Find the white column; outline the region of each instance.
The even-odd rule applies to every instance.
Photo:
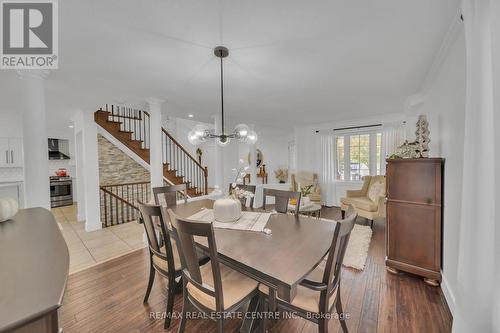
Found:
[[[76,172],[77,205],[77,221],[85,221],[85,184],[84,177],[83,148],[84,144],[83,142],[82,121],[78,121],[78,117],[73,119],[75,125],[74,130],[75,140],[75,150]]]
[[[256,164],[257,158],[256,147],[256,143],[249,146],[250,156],[250,166],[249,164],[250,170],[250,179],[251,177],[250,183],[256,185],[257,183],[257,168]],[[251,130],[254,130],[254,125],[250,125]]]
[[[224,179],[223,175],[224,169],[224,153],[223,148],[218,145],[214,141],[215,152],[215,156],[214,185],[215,189],[220,191],[224,191],[223,185],[224,183]],[[214,125],[215,133],[220,133],[221,129],[221,119],[219,115],[214,115]]]
[[[76,149],[77,161],[77,186],[80,190],[79,193],[83,193],[83,203],[81,194],[79,197],[79,218],[85,216],[85,230],[90,231],[97,230],[102,228],[102,223],[100,217],[100,201],[99,178],[98,152],[97,137],[97,126],[95,123],[93,113],[89,111],[79,111],[75,119],[75,135],[77,139]],[[84,206],[84,213],[80,212],[81,206]]]
[[[164,102],[164,100],[153,98],[148,99],[150,118],[150,170],[151,188],[163,186],[163,172],[162,149],[162,122],[161,107]]]
[[[45,94],[44,84],[45,80],[49,74],[49,70],[20,70],[17,72],[24,84],[23,107],[23,139],[24,161],[24,179],[25,207],[42,207],[50,210],[50,192],[48,164],[48,149],[46,117]]]

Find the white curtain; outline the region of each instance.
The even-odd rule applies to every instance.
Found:
[[[320,182],[323,204],[327,206],[335,206],[335,166],[336,162],[335,145],[335,140],[333,135],[321,135],[320,137],[321,155],[320,153],[321,159]]]
[[[402,145],[402,144],[406,139],[406,133],[405,124],[401,122],[401,123],[384,124],[382,130],[382,150],[383,156],[387,157],[391,155],[396,152],[397,148]]]
[[[456,304],[453,326],[453,332],[500,332],[499,321],[500,284],[499,275],[499,241],[498,237],[500,225],[495,210],[495,197],[498,193],[495,183],[500,171],[499,164],[495,165],[500,142],[495,141],[495,119],[498,123],[499,115],[494,113],[494,104],[498,106],[499,100],[494,101],[494,93],[493,62],[500,62],[499,54],[493,54],[492,42],[500,37],[500,33],[496,31],[494,19],[500,19],[497,0],[464,0],[462,4],[466,41],[466,103],[462,207],[461,212]]]
[[[384,124],[382,128],[382,143],[381,152],[383,157],[386,158],[393,154],[397,151],[398,147],[401,146],[406,139],[406,132],[405,123],[401,122],[393,123]],[[385,174],[386,163],[383,162],[381,166],[382,174]]]

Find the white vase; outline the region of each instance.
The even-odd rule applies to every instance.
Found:
[[[241,201],[230,198],[224,198],[222,199],[217,199],[214,203],[213,207],[214,217],[217,222],[222,222],[226,223],[229,222],[233,222],[237,220],[241,217]]]

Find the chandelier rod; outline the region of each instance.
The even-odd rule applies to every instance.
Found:
[[[221,84],[221,104],[222,122],[221,120],[222,126],[222,133],[220,134],[224,135],[225,134],[224,125],[224,104],[223,85],[223,61],[222,50],[220,50],[220,62],[221,70],[220,68]]]

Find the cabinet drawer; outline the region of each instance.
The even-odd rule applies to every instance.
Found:
[[[440,242],[441,234],[440,207],[435,206],[401,203],[387,202],[387,257],[392,260],[405,263],[426,269],[439,272],[440,268]]]
[[[410,163],[389,163],[387,167],[387,195],[388,199],[411,202],[441,205],[441,163],[426,163],[418,162]]]

